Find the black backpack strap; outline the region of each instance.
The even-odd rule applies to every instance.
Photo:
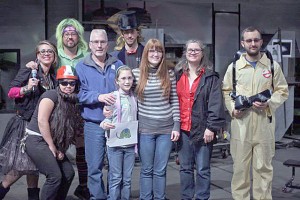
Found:
[[[274,90],[274,82],[273,84],[274,76],[274,62],[272,56],[272,54],[267,50],[264,51],[264,52],[269,60],[270,60],[271,64],[271,68],[272,78],[272,87]]]
[[[236,83],[237,85],[236,78],[236,61],[239,60],[240,56],[242,55],[243,51],[239,50],[239,52],[238,50],[234,56],[233,65],[232,77],[233,89],[234,94],[236,94]],[[272,87],[274,90],[274,82],[273,84],[274,76],[274,62],[272,56],[272,55],[268,50],[264,50],[266,51],[263,51],[266,55],[269,60],[270,60],[271,64],[272,83]]]
[[[233,91],[232,91],[235,95],[236,93],[236,83],[237,85],[236,78],[236,61],[239,60],[239,59],[243,52],[241,51],[237,51],[235,55],[234,56],[233,64],[232,75]]]

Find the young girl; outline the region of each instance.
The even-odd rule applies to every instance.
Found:
[[[111,147],[107,143],[107,151],[109,163],[109,171],[110,175],[109,182],[109,200],[125,199],[130,200],[131,182],[131,177],[134,165],[135,159],[135,144],[123,146]],[[132,92],[131,89],[133,82],[133,75],[130,67],[124,65],[119,68],[116,72],[116,83],[119,89],[113,93],[116,97],[116,101],[114,105],[108,107],[109,110],[112,110],[112,116],[108,118],[101,122],[100,126],[105,130],[115,128],[115,123],[121,123],[133,121],[136,121],[137,111],[136,101]],[[107,134],[108,139],[110,134]]]

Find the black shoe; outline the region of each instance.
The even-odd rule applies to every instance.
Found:
[[[84,187],[80,185],[78,185],[74,192],[74,195],[80,199],[83,200],[89,200],[90,196],[89,189],[86,187]]]
[[[40,189],[38,188],[27,188],[28,194],[28,200],[39,200],[39,195]]]
[[[5,195],[7,194],[10,189],[10,187],[6,188],[3,187],[2,182],[0,184],[0,200],[4,199]]]

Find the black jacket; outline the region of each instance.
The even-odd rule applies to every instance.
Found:
[[[206,128],[210,130],[216,134],[221,128],[225,126],[225,117],[224,104],[222,92],[221,87],[221,81],[218,74],[210,69],[206,69],[204,74],[202,76],[198,86],[195,93],[194,101],[192,109],[192,122],[190,133],[190,141],[193,143],[200,143],[204,142],[203,138],[204,134]],[[175,72],[177,81],[179,80],[183,72],[182,68],[176,67]]]
[[[17,111],[17,114],[27,121],[30,121],[30,119],[33,113],[38,102],[40,95],[45,92],[45,90],[41,85],[42,80],[43,82],[43,73],[41,67],[39,67],[36,78],[40,80],[38,86],[36,87],[34,92],[30,92],[26,94],[23,98],[15,98],[15,107]],[[13,81],[10,84],[10,88],[17,87],[22,87],[26,85],[27,85],[29,78],[31,78],[31,69],[28,68],[24,66],[25,67],[21,67]],[[55,78],[54,71],[52,68],[49,72],[50,73],[51,81],[52,81],[54,86],[56,86],[56,82]]]
[[[137,61],[136,66],[133,66],[132,69],[137,68],[138,68],[141,61],[142,55],[144,48],[144,46],[143,45],[139,43],[138,45],[137,54]],[[123,47],[120,52],[119,52],[117,56],[119,60],[121,60],[125,65],[126,63],[125,55],[126,51],[125,47]]]

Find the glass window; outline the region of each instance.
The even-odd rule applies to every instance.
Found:
[[[19,69],[20,65],[20,50],[18,49],[0,49],[0,113],[3,113],[14,112],[14,100],[11,99],[7,96],[9,89],[10,82],[14,79]]]

